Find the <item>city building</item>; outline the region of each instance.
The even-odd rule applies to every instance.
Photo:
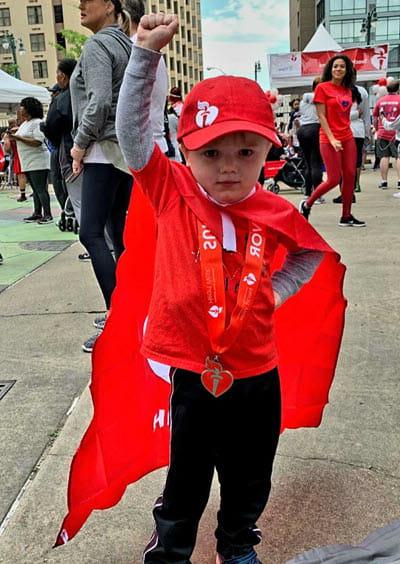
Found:
[[[56,44],[68,47],[62,34],[62,30],[72,30],[89,36],[90,32],[80,26],[78,11],[79,0],[0,0],[0,64],[2,68],[28,82],[48,87],[54,84],[58,58],[62,57],[62,51],[57,50]],[[147,0],[147,11],[164,11],[176,13],[180,16],[180,29],[171,46],[166,48],[165,55],[169,73],[171,86],[180,86],[185,95],[193,85],[203,78],[202,41],[200,0]]]
[[[314,33],[316,28],[316,8],[315,10],[316,0],[290,0],[289,6],[290,42],[290,47],[291,51],[302,51],[310,40]]]
[[[344,47],[350,47],[354,45],[367,45],[368,34],[366,27],[362,33],[363,23],[368,13],[375,8],[376,12],[376,21],[371,22],[369,37],[369,44],[389,43],[388,75],[398,78],[400,77],[400,0],[318,0],[316,4],[317,25],[322,22],[329,31],[333,38]]]

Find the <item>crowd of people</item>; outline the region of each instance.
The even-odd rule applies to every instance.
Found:
[[[92,352],[95,341],[104,327],[115,283],[116,264],[124,249],[123,236],[126,215],[132,187],[132,179],[120,150],[115,129],[116,106],[123,77],[136,36],[136,30],[146,6],[142,0],[126,0],[123,5],[119,0],[109,3],[102,1],[92,3],[84,1],[80,3],[82,25],[94,33],[86,43],[79,60],[65,59],[58,63],[55,85],[51,88],[52,98],[45,120],[42,103],[33,97],[21,100],[16,119],[10,119],[9,126],[2,132],[2,145],[9,161],[9,173],[17,178],[20,192],[17,202],[26,202],[26,186],[28,181],[33,193],[33,213],[22,220],[28,223],[47,224],[53,221],[48,187],[50,180],[61,211],[69,208],[79,226],[79,238],[87,251],[78,257],[91,262],[103,296],[106,313],[95,318],[94,324],[98,331],[85,341],[82,348],[86,352]],[[154,138],[161,150],[176,162],[184,162],[177,140],[178,121],[183,102],[180,88],[174,85],[168,93],[168,76],[165,62],[163,57],[159,63],[155,84],[151,96],[151,110],[150,119]]]
[[[43,225],[53,221],[48,189],[49,171],[61,210],[70,202],[79,225],[79,237],[89,256],[104,302],[105,314],[93,320],[98,331],[83,344],[83,350],[90,353],[106,324],[116,283],[116,267],[124,249],[124,231],[133,182],[137,180],[154,207],[158,220],[155,285],[143,350],[150,359],[173,365],[172,424],[172,454],[165,490],[154,511],[156,530],[145,552],[145,563],[188,562],[194,548],[198,523],[208,498],[215,466],[221,483],[221,507],[216,534],[219,564],[259,564],[254,547],[261,539],[256,523],[267,502],[273,462],[280,430],[280,398],[278,360],[273,325],[273,312],[309,283],[320,268],[333,269],[337,256],[308,223],[313,205],[322,201],[327,192],[340,184],[342,212],[339,225],[345,227],[365,227],[365,222],[351,214],[356,191],[360,191],[360,177],[366,145],[372,138],[367,91],[356,85],[356,74],[352,61],[340,53],[329,60],[321,77],[314,79],[313,91],[293,100],[287,129],[292,149],[303,156],[307,167],[305,193],[298,212],[286,201],[262,190],[256,182],[272,145],[281,145],[268,99],[255,82],[230,76],[200,82],[184,100],[178,86],[168,91],[167,69],[160,51],[172,39],[178,28],[178,18],[162,14],[146,16],[143,0],[80,0],[80,23],[92,32],[78,61],[67,59],[59,62],[53,98],[45,120],[41,103],[33,98],[22,99],[16,123],[12,122],[3,139],[5,151],[13,155],[13,168],[19,179],[20,201],[26,200],[26,181],[33,190],[33,212],[23,220]],[[381,189],[385,189],[390,156],[398,166],[397,135],[400,139],[400,101],[398,81],[392,81],[373,111],[373,126],[377,130],[376,155],[380,159]],[[210,428],[236,429],[235,440],[228,441],[222,432],[214,441],[204,440],[203,414],[208,412]],[[282,268],[270,276],[271,247],[284,246],[287,256]],[[338,300],[341,295],[341,278],[333,274],[330,283]],[[224,400],[219,400],[218,386],[222,382]],[[334,331],[340,344],[340,322]],[[224,339],[227,316],[229,338]],[[290,226],[281,220],[290,216]]]
[[[308,220],[313,204],[325,202],[323,195],[338,185],[342,193],[332,201],[342,205],[342,216],[339,222],[339,226],[365,227],[365,222],[352,217],[351,206],[356,200],[355,193],[361,191],[360,176],[365,164],[367,149],[372,147],[375,154],[374,170],[379,168],[381,176],[378,188],[387,189],[388,185],[387,180],[390,158],[392,158],[398,177],[399,157],[398,153],[399,137],[396,132],[399,128],[397,117],[400,113],[399,81],[394,79],[388,80],[384,93],[377,100],[371,113],[368,92],[360,85],[356,84],[357,73],[351,60],[340,54],[331,59],[325,68],[322,76],[314,79],[312,91],[292,100],[288,124],[285,131],[285,141],[291,145],[296,156],[301,155],[306,164],[305,181],[305,194],[307,198],[300,203],[300,211]],[[399,182],[394,197],[400,197]],[[323,183],[323,171],[328,176]]]

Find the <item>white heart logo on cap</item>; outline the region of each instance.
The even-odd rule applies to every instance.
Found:
[[[196,123],[199,128],[203,128],[212,125],[218,116],[220,110],[216,106],[212,106],[207,102],[200,102],[199,100],[198,105],[199,112],[196,115]]]

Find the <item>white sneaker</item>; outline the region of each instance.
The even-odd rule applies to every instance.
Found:
[[[318,198],[315,202],[315,204],[320,205],[320,204],[324,204],[326,201],[324,197],[322,197]]]
[[[396,192],[393,194],[393,197],[398,198],[400,198],[400,191]]]

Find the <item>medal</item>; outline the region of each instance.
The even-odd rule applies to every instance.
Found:
[[[234,378],[231,372],[224,369],[220,363],[215,359],[207,357],[204,370],[201,375],[201,381],[203,385],[214,397],[218,398],[230,389],[234,382]]]
[[[247,314],[251,310],[261,279],[266,236],[266,228],[250,222],[245,261],[243,267],[238,292],[237,302],[232,313],[229,325],[226,328],[226,304],[222,254],[222,246],[213,233],[198,220],[198,230],[201,274],[204,298],[205,314],[212,354],[206,358],[204,370],[201,375],[202,385],[215,397],[219,397],[231,388],[234,380],[233,374],[222,366],[217,355],[223,354],[233,345],[243,328]]]

